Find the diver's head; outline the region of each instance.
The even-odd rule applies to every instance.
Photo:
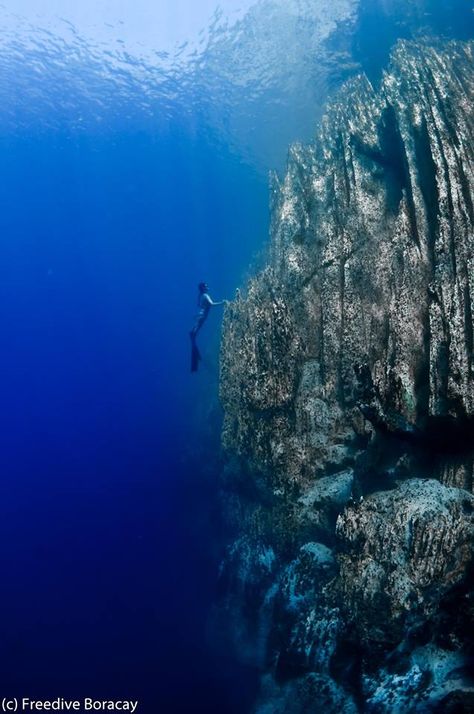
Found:
[[[208,291],[208,287],[207,283],[203,282],[200,282],[198,286],[198,289],[200,293],[205,293]]]

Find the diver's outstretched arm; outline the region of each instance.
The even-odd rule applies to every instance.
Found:
[[[209,295],[206,295],[206,298],[211,306],[218,306],[223,305],[228,301],[224,300],[223,300],[215,302],[212,299]]]

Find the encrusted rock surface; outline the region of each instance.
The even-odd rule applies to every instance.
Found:
[[[262,689],[255,709],[259,714],[374,711],[384,712],[474,711],[473,646],[470,633],[474,631],[473,560],[474,528],[473,466],[474,446],[474,44],[455,42],[436,46],[399,42],[377,92],[363,76],[349,82],[328,109],[313,145],[291,147],[285,178],[273,178],[271,248],[268,265],[226,311],[221,356],[221,397],[225,412],[223,506],[235,538],[222,565],[220,611],[227,620],[238,653],[262,669]]]
[[[336,532],[342,543],[339,557],[341,598],[348,617],[353,617],[361,640],[367,643],[401,641],[407,622],[424,621],[437,613],[441,599],[464,579],[466,563],[470,561],[474,535],[474,497],[455,488],[448,488],[433,480],[409,479],[392,491],[374,493],[360,504],[348,508],[338,517]]]

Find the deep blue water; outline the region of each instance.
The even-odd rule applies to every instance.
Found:
[[[238,270],[250,242],[266,231],[267,212],[257,210],[266,199],[266,183],[255,172],[201,143],[191,149],[180,134],[168,135],[162,144],[151,136],[120,133],[116,136],[11,138],[1,141],[2,162],[0,228],[5,241],[0,276],[2,327],[1,495],[0,554],[7,579],[3,586],[0,631],[1,680],[13,691],[76,696],[91,691],[100,696],[136,696],[149,707],[166,699],[165,711],[185,711],[187,700],[225,702],[226,671],[206,648],[205,634],[219,548],[212,543],[217,531],[209,521],[214,507],[216,480],[182,451],[192,449],[196,419],[193,402],[217,372],[217,355],[210,354],[198,385],[189,373],[188,334],[195,309],[195,283],[205,273],[217,296],[227,294],[238,284]],[[244,185],[247,191],[239,203],[244,215],[235,223],[235,196]],[[208,337],[219,328],[219,315],[211,315]]]
[[[468,2],[391,3],[341,1],[338,20],[322,45],[312,46],[318,3],[298,3],[305,21],[295,25],[293,40],[301,49],[286,72],[289,24],[270,3],[260,3],[243,25],[240,46],[231,33],[216,34],[202,66],[191,68],[150,98],[155,76],[148,65],[143,80],[133,79],[78,37],[62,44],[40,33],[33,48],[11,35],[4,38],[0,54],[0,313],[1,318],[0,503],[0,555],[2,582],[0,601],[0,683],[2,691],[17,696],[125,697],[141,699],[141,712],[247,712],[254,692],[256,674],[213,646],[208,626],[223,539],[217,500],[219,421],[216,393],[220,312],[216,307],[201,336],[204,366],[197,376],[189,374],[189,332],[195,310],[197,281],[208,280],[214,298],[230,297],[265,246],[268,230],[267,169],[283,166],[289,140],[309,138],[324,101],[346,77],[363,67],[376,82],[395,38],[430,31],[454,37],[473,37],[472,11]],[[263,33],[274,22],[273,46],[260,57],[262,74],[242,82],[259,53],[244,33]]]

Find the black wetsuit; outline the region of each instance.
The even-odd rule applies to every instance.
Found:
[[[195,323],[191,331],[191,337],[195,338],[197,334],[206,320],[208,316],[210,308],[213,303],[208,293],[202,293],[199,297],[198,301],[198,305],[199,309],[197,314]]]
[[[199,362],[202,359],[196,343],[196,336],[206,320],[208,316],[211,306],[221,305],[223,302],[214,303],[208,293],[204,292],[199,295],[198,302],[198,308],[199,308],[194,325],[190,333],[192,345],[191,360],[191,371],[194,372],[198,370]]]

